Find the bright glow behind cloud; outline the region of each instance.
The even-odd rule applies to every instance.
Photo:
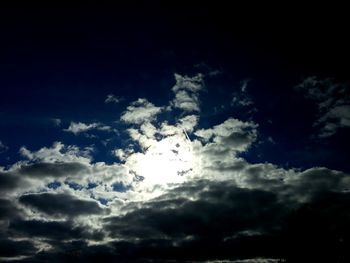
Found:
[[[154,142],[148,147],[144,153],[136,153],[130,156],[126,164],[138,175],[143,177],[145,186],[162,185],[173,183],[182,183],[185,179],[185,175],[192,173],[194,171],[196,164],[195,156],[193,155],[191,142],[186,138],[185,133],[169,136],[159,141]]]

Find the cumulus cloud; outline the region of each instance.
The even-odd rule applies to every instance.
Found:
[[[330,79],[320,79],[314,76],[307,78],[301,83],[295,87],[298,90],[302,91],[307,99],[314,101],[318,105],[319,116],[313,125],[320,127],[320,130],[318,136],[321,138],[329,137],[333,135],[341,128],[350,127],[350,100],[349,85],[342,83],[337,83]]]
[[[75,162],[75,161],[83,163],[89,163],[91,158],[91,154],[92,148],[88,147],[81,149],[78,147],[73,145],[67,146],[60,142],[55,142],[52,147],[44,147],[34,152],[29,150],[24,146],[20,148],[20,154],[24,157],[31,161],[38,161],[51,163],[54,162]]]
[[[139,98],[139,99],[135,101],[128,106],[126,110],[121,116],[121,120],[127,123],[136,124],[141,124],[144,122],[151,121],[155,120],[156,115],[160,113],[162,109],[161,107],[158,107],[154,105],[154,104],[143,98]]]
[[[171,106],[181,109],[186,112],[200,112],[199,90],[200,92],[204,87],[203,83],[203,79],[204,75],[198,73],[195,77],[182,76],[179,74],[175,74],[176,83],[172,89],[176,97],[171,101]]]
[[[236,151],[243,151],[247,150],[250,145],[256,140],[257,136],[257,129],[258,125],[252,122],[244,122],[234,118],[230,118],[221,124],[217,125],[212,128],[206,129],[201,129],[196,131],[195,135],[207,142],[211,141],[215,142],[217,146],[222,146],[233,149]]]
[[[193,132],[195,127],[198,125],[199,117],[196,115],[187,115],[187,116],[180,118],[178,121],[182,128],[187,132],[191,133]]]

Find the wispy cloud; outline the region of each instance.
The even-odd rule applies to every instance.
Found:
[[[119,103],[125,99],[122,97],[115,96],[114,94],[108,94],[105,100],[105,103],[117,103],[115,104]]]
[[[307,78],[301,83],[294,88],[297,90],[302,91],[307,99],[314,101],[317,105],[319,114],[318,118],[315,122],[314,125],[321,128],[318,135],[321,138],[329,137],[333,135],[341,128],[350,127],[350,95],[349,85],[344,83],[337,83],[333,80],[329,78],[327,79],[320,79],[314,76]]]
[[[62,123],[61,119],[57,118],[52,118],[51,120],[54,125],[58,127],[58,125],[59,127]]]
[[[241,80],[241,85],[239,89],[240,90],[233,93],[233,97],[231,102],[231,106],[238,106],[243,107],[252,106],[254,103],[247,90],[248,85],[250,81],[249,79],[242,81]]]
[[[80,122],[71,122],[68,128],[66,129],[64,129],[64,131],[73,133],[75,135],[86,132],[92,130],[109,131],[113,130],[112,129],[111,127],[107,125],[103,125],[102,123],[92,123],[88,124]]]
[[[8,150],[8,146],[6,146],[0,139],[0,153],[3,153],[7,151]]]

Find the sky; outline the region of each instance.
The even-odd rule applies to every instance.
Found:
[[[252,263],[291,262],[349,262],[350,255],[347,249],[350,241],[349,209],[350,205],[350,164],[349,160],[350,100],[348,17],[344,8],[337,6],[280,6],[276,13],[269,7],[230,5],[224,2],[187,2],[133,1],[111,5],[88,1],[83,4],[4,5],[0,12],[1,49],[0,64],[0,262],[248,262]]]

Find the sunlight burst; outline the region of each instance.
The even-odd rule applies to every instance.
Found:
[[[144,178],[144,184],[151,185],[162,185],[172,183],[180,183],[185,180],[185,176],[193,171],[194,167],[194,157],[191,143],[188,138],[184,133],[166,137],[159,141],[156,141],[146,149],[144,153],[137,155],[133,166],[136,173]]]

